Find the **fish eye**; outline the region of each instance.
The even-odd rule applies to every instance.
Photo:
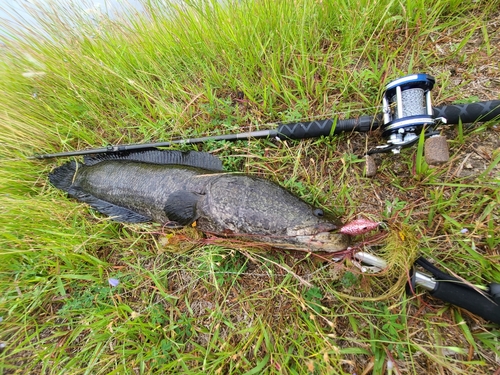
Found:
[[[324,215],[324,214],[323,210],[322,210],[318,208],[319,209],[314,209],[313,212],[314,215],[318,217],[323,217]]]

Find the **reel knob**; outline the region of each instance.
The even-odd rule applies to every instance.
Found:
[[[446,136],[436,135],[426,139],[424,147],[424,154],[426,163],[430,165],[436,165],[443,164],[448,162],[450,157],[449,155],[449,151]]]
[[[377,165],[373,156],[371,155],[366,155],[364,156],[364,160],[363,169],[364,167],[363,173],[365,177],[373,177],[376,175],[377,171]]]

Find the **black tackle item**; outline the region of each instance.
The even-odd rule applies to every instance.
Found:
[[[414,262],[432,274],[435,280],[435,285],[433,289],[429,291],[431,295],[444,301],[465,309],[472,313],[496,324],[500,324],[500,284],[496,283],[489,284],[489,292],[482,291],[474,288],[466,284],[462,281],[438,269],[427,260],[421,257]],[[415,279],[412,275],[410,289],[414,292],[415,284]]]

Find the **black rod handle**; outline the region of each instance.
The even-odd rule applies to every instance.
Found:
[[[414,290],[415,284],[420,285],[425,289],[429,291],[431,295],[444,301],[465,309],[494,323],[500,324],[500,284],[496,283],[491,283],[488,287],[488,293],[476,289],[464,283],[457,278],[441,270],[428,260],[420,256],[414,263],[431,273],[434,278],[415,272],[410,283],[410,291]]]
[[[433,108],[435,117],[442,117],[446,118],[448,124],[458,124],[460,120],[463,123],[472,123],[478,121],[482,122],[492,120],[500,116],[500,100],[493,100],[491,101],[486,101],[467,104],[462,104],[439,106]]]
[[[500,305],[494,301],[488,296],[470,287],[447,280],[448,281],[438,281],[434,290],[430,291],[431,295],[444,301],[465,309],[472,313],[496,324],[500,324]]]
[[[362,116],[354,119],[347,119],[343,120],[335,119],[318,120],[306,122],[300,122],[284,124],[279,125],[277,129],[278,137],[285,139],[296,139],[317,138],[323,136],[327,136],[344,132],[351,132],[355,131],[360,132],[367,132],[380,126],[381,122],[379,118],[380,116],[375,117],[367,116]]]

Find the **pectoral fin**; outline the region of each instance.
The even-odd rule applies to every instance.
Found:
[[[170,195],[164,207],[164,211],[169,220],[180,224],[184,226],[193,223],[197,218],[196,206],[200,198],[200,195],[191,192],[183,191],[177,191]]]

